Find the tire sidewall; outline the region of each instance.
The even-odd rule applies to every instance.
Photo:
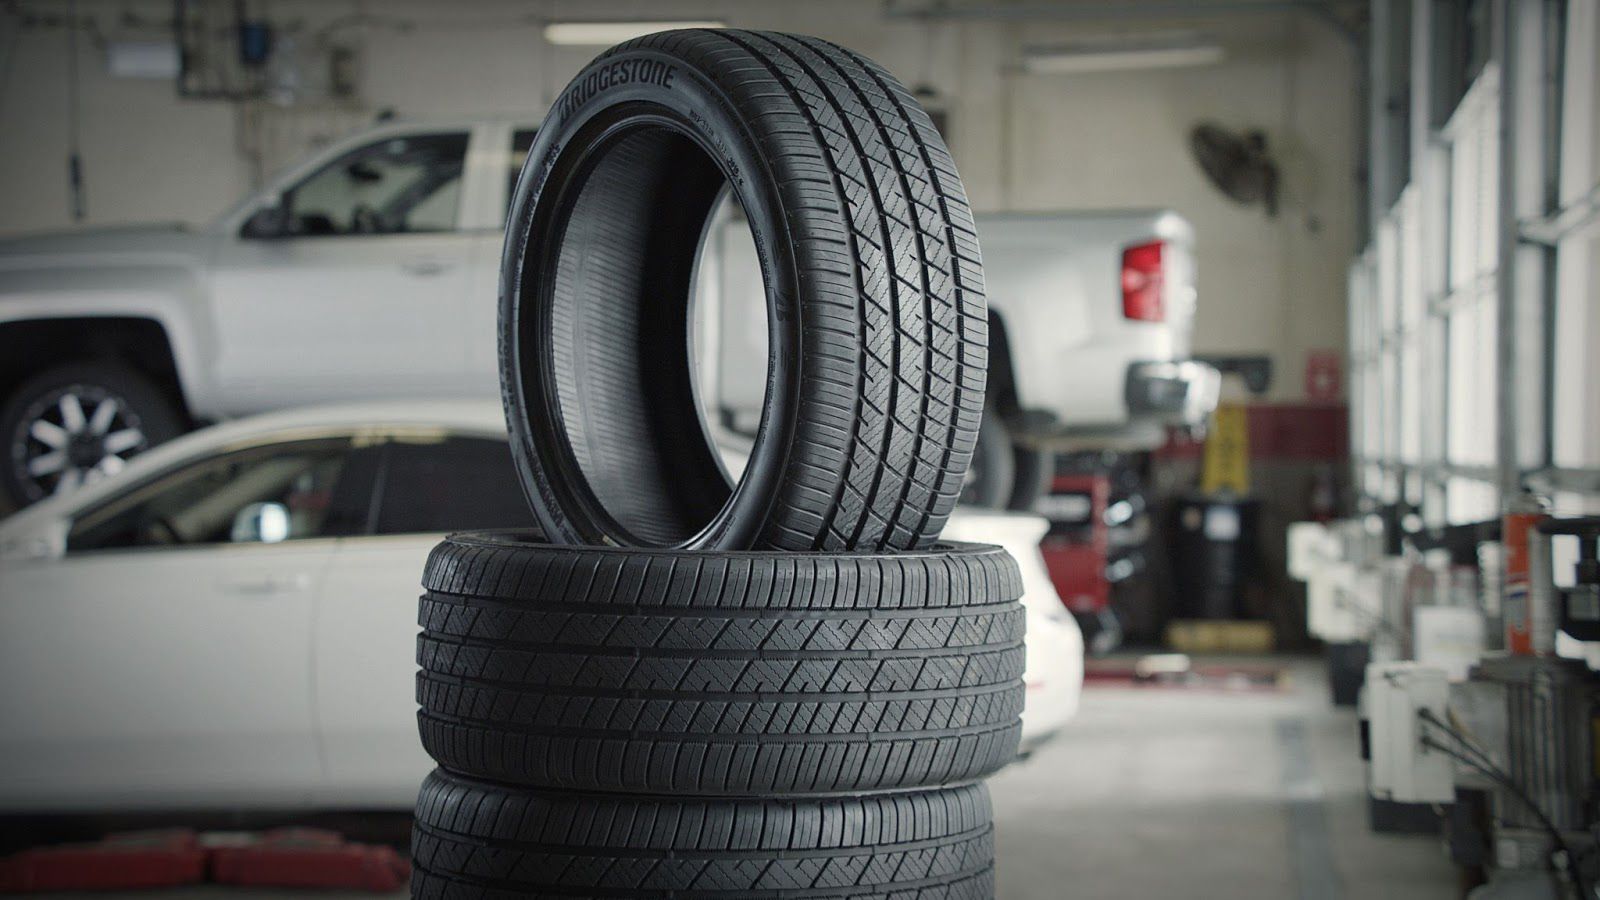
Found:
[[[561,236],[546,231],[563,189],[582,185],[583,175],[550,183],[552,172],[595,146],[583,133],[599,118],[626,104],[653,107],[676,122],[716,161],[745,211],[759,256],[767,304],[769,354],[761,426],[747,466],[732,495],[713,522],[680,546],[688,548],[733,548],[758,546],[783,486],[788,450],[795,438],[802,373],[798,268],[777,179],[756,139],[717,80],[684,59],[655,50],[622,47],[601,56],[579,73],[555,101],[529,152],[513,194],[500,275],[499,352],[502,393],[515,465],[537,520],[551,541],[587,544],[619,544],[614,535],[576,523],[566,511],[555,479],[567,476],[546,462],[548,452],[571,454],[570,447],[540,448],[528,417],[546,408],[541,398],[531,396],[523,374],[539,364],[521,338],[525,316],[544,314],[523,288],[530,269],[543,255],[536,247]]]

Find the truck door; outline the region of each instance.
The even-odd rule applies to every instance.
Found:
[[[478,379],[470,378],[464,310],[471,303],[493,304],[493,297],[471,297],[472,273],[482,240],[462,219],[468,130],[395,133],[342,152],[281,190],[278,201],[223,241],[218,253],[214,282],[218,339],[217,376],[225,412],[242,413],[301,403],[386,397],[459,396]]]

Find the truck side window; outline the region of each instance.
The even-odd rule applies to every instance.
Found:
[[[315,172],[282,195],[291,236],[332,236],[361,234],[427,233],[455,230],[458,218],[462,177],[469,136],[464,132],[388,138],[354,150]]]
[[[511,152],[508,163],[508,179],[506,197],[506,214],[509,215],[509,209],[520,173],[528,153],[537,133],[537,129],[522,129],[514,131],[512,138]]]

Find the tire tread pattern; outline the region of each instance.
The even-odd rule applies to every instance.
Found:
[[[514,789],[435,771],[422,784],[413,834],[413,897],[446,900],[490,900],[536,896],[750,898],[856,897],[889,900],[976,900],[993,895],[993,827],[988,791],[980,783],[927,791],[835,798],[718,800],[604,796]]]
[[[423,746],[442,766],[468,775],[531,786],[708,794],[803,793],[913,788],[983,777],[1011,760],[1021,734],[1024,619],[1014,561],[996,549],[961,544],[944,553],[831,558],[808,554],[638,553],[541,546],[479,535],[449,538],[430,558],[419,610],[417,699]],[[801,564],[793,580],[771,574],[783,561]]]

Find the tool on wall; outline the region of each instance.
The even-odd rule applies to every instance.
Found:
[[[173,0],[172,32],[178,51],[177,94],[184,99],[241,102],[266,99],[295,101],[298,96],[282,97],[276,83],[287,79],[297,85],[309,77],[304,70],[319,62],[327,64],[321,57],[302,59],[295,54],[295,37],[272,23],[242,0]]]

